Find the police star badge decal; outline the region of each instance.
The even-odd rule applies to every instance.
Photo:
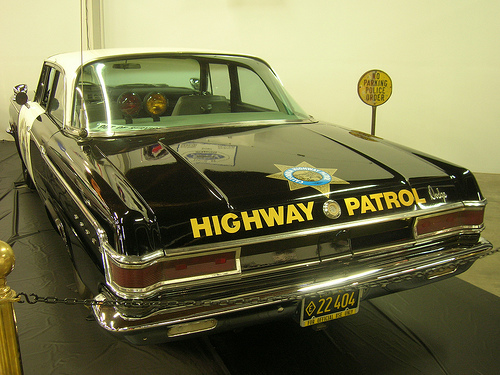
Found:
[[[328,196],[331,192],[330,187],[331,184],[350,184],[346,181],[334,176],[337,169],[318,169],[306,162],[302,162],[296,166],[290,166],[275,164],[275,166],[281,171],[270,175],[266,177],[288,181],[289,187],[291,191],[307,187],[311,187]]]

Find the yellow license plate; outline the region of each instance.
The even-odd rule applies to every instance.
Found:
[[[301,327],[305,327],[352,315],[357,313],[359,309],[360,292],[357,290],[355,291],[343,292],[327,296],[319,297],[305,297],[302,301],[300,324]]]

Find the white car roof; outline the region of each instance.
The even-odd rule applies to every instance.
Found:
[[[70,126],[72,105],[73,101],[73,91],[79,71],[80,67],[89,63],[103,59],[123,56],[168,53],[201,54],[221,54],[235,56],[242,56],[251,58],[255,58],[265,63],[266,62],[254,56],[242,54],[219,51],[207,51],[191,49],[144,48],[119,48],[115,49],[88,50],[80,52],[74,52],[58,54],[52,56],[46,59],[46,63],[52,63],[62,69],[64,75],[65,95],[65,101],[64,105],[65,111],[63,122],[63,126],[67,127]]]
[[[61,67],[68,74],[76,73],[81,66],[101,59],[108,58],[118,57],[122,55],[130,55],[153,54],[170,53],[211,54],[220,54],[242,56],[256,58],[255,56],[244,54],[222,51],[190,49],[178,49],[156,48],[118,48],[114,49],[107,49],[89,50],[78,52],[63,53],[54,55],[46,59],[47,62],[53,63]]]

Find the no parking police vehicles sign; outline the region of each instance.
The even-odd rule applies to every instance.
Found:
[[[375,129],[376,107],[385,103],[390,97],[392,93],[392,80],[386,73],[380,70],[370,70],[362,75],[358,83],[358,94],[361,100],[368,105],[372,106],[372,112],[371,135],[375,135]]]
[[[370,70],[361,77],[358,83],[358,94],[361,100],[365,103],[372,106],[377,106],[385,103],[390,97],[392,93],[392,80],[386,73],[380,70]]]

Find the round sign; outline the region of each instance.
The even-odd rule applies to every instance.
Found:
[[[330,183],[332,179],[331,175],[321,170],[316,168],[304,167],[297,166],[297,167],[290,168],[284,171],[285,178],[292,182],[299,184],[310,186],[324,185]]]
[[[371,106],[378,106],[385,103],[390,97],[392,93],[392,80],[386,73],[380,70],[371,70],[362,75],[358,83],[358,94],[363,102]]]

